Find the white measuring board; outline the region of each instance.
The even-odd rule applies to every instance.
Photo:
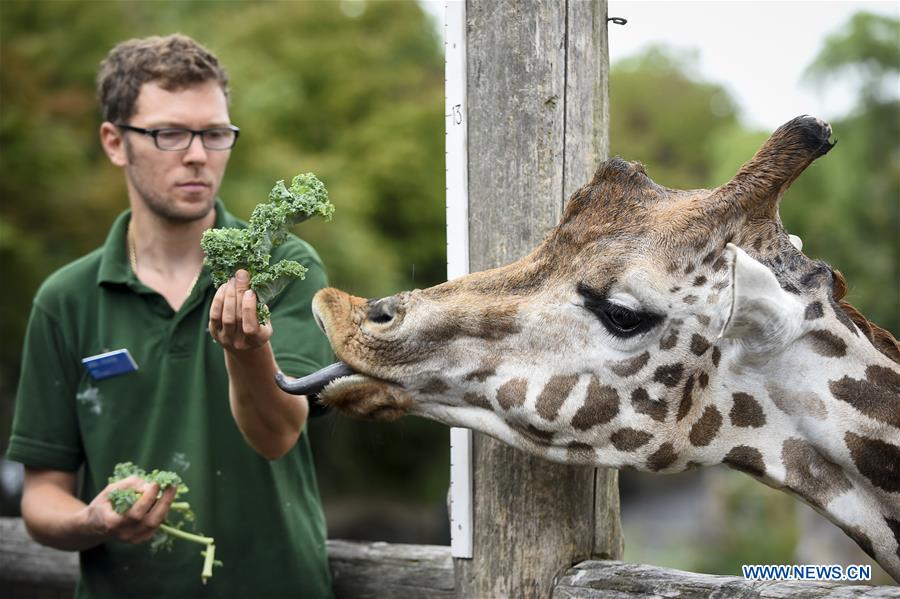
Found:
[[[446,179],[447,266],[448,281],[469,273],[469,264],[466,89],[466,37],[465,0],[446,1],[444,22],[445,54],[445,147]],[[473,541],[472,430],[454,427],[450,431],[451,456],[450,499],[449,506],[451,537],[451,556],[459,558],[472,558]]]

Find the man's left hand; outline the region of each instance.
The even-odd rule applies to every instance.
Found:
[[[215,341],[229,352],[240,352],[260,347],[266,344],[272,336],[272,327],[270,321],[261,326],[258,322],[256,308],[257,302],[255,293],[251,290],[249,273],[243,269],[237,271],[231,280],[219,287],[213,299],[210,310],[209,330]]]

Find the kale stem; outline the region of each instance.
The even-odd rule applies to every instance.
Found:
[[[210,545],[214,543],[214,539],[212,538],[185,532],[165,524],[161,524],[160,529],[169,534],[175,537],[201,544]]]
[[[215,556],[215,544],[208,544],[205,552],[201,552],[204,556],[204,564],[201,575],[202,581],[204,585],[206,584],[208,579],[213,575],[212,571],[213,567],[216,563]]]

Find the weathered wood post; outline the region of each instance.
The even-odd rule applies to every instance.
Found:
[[[559,220],[566,199],[578,188],[589,181],[598,162],[606,157],[608,146],[608,60],[606,0],[557,0],[525,3],[515,0],[467,0],[467,71],[469,240],[470,272],[504,265],[528,253]],[[474,558],[455,560],[457,598],[549,597],[554,578],[572,565],[591,556],[618,559],[623,549],[619,524],[617,472],[557,465],[521,453],[479,433],[473,441],[474,503]]]

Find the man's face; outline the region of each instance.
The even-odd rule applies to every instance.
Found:
[[[187,150],[165,151],[158,149],[150,136],[122,130],[125,140],[126,162],[124,166],[129,188],[135,200],[142,201],[155,215],[168,221],[189,222],[204,218],[212,209],[230,154],[230,150],[208,150],[203,147],[200,136],[195,136]],[[178,127],[200,130],[230,125],[226,98],[220,86],[214,80],[186,88],[169,91],[152,82],[143,84],[136,103],[136,112],[126,124],[147,129]]]

